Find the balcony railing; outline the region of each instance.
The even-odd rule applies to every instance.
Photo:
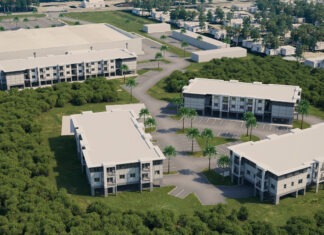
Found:
[[[150,167],[142,167],[142,171],[150,171]]]

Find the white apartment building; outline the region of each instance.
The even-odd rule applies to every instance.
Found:
[[[21,89],[38,87],[56,84],[57,83],[64,82],[83,81],[89,78],[98,76],[105,77],[108,79],[120,76],[124,73],[131,74],[136,74],[136,60],[137,56],[125,49],[117,49],[113,50],[103,50],[97,51],[93,50],[85,51],[76,51],[62,55],[42,57],[34,57],[25,59],[5,60],[0,61],[0,88],[3,90],[9,90],[12,88],[17,88]],[[124,64],[128,66],[129,71],[121,71],[121,65]]]
[[[87,8],[104,8],[105,6],[105,1],[103,0],[83,0],[82,4],[81,5],[82,7]]]
[[[301,95],[301,88],[298,86],[271,84],[263,84],[260,82],[247,83],[236,80],[224,81],[224,80],[200,78],[196,78],[189,81],[189,85],[183,87],[184,106],[190,108],[194,109],[201,115],[211,116],[223,118],[227,118],[242,119],[245,112],[252,112],[259,121],[281,123],[288,124],[292,124],[295,109],[295,105],[299,102]]]
[[[247,142],[229,147],[231,163],[231,173],[232,181],[239,184],[248,183],[253,185],[255,194],[259,196],[261,201],[266,200],[273,200],[275,204],[278,204],[281,197],[288,195],[293,195],[297,197],[299,193],[305,194],[307,186],[316,184],[316,193],[319,188],[319,184],[324,182],[324,147],[323,143],[324,135],[324,123],[320,123],[312,126],[312,127],[304,130],[296,129],[292,129],[290,133],[282,135],[270,135],[267,139],[255,142]]]
[[[324,57],[322,54],[321,56],[310,58],[306,58],[304,62],[305,65],[310,66],[313,68],[322,68],[323,70],[324,66]]]
[[[152,190],[155,185],[160,185],[163,178],[163,161],[165,157],[159,148],[151,143],[151,135],[144,132],[144,126],[136,120],[136,115],[133,111],[129,111],[130,105],[125,108],[111,108],[109,111],[96,113],[88,112],[71,116],[71,126],[76,140],[78,156],[80,160],[83,172],[85,171],[91,190],[91,195],[103,195],[116,194],[118,190],[129,189],[135,189],[141,191],[145,189]]]

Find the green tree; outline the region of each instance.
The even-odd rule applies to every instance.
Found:
[[[156,126],[156,120],[152,117],[148,117],[145,121],[144,123],[145,129],[148,128],[155,128]]]
[[[257,124],[256,118],[252,112],[248,112],[244,113],[243,119],[245,120],[245,124],[247,129],[247,135],[248,137],[248,133],[250,137],[250,141],[252,138],[252,128],[256,126]],[[248,132],[250,128],[250,135]]]
[[[124,85],[126,81],[125,72],[127,72],[129,69],[128,65],[124,64],[122,64],[120,69],[122,73],[122,75],[124,78]]]
[[[224,155],[223,155],[218,158],[217,163],[219,167],[224,168],[228,167],[230,163],[230,160],[228,156]]]
[[[160,39],[164,41],[165,39],[166,41],[167,36],[163,34],[163,35],[160,36]]]
[[[148,109],[146,108],[142,108],[139,113],[139,117],[142,118],[142,116],[144,120],[143,120],[145,124],[146,117],[150,115],[150,113]]]
[[[178,113],[179,107],[183,105],[183,98],[181,97],[175,97],[171,99],[171,102],[174,106],[175,104],[176,110],[177,114]]]
[[[223,10],[218,6],[215,11],[215,16],[217,20],[222,21],[224,20],[225,14]]]
[[[300,123],[300,128],[303,129],[304,117],[306,115],[308,115],[309,111],[309,109],[310,105],[308,101],[304,99],[303,99],[299,102],[297,110],[298,114],[301,114],[302,116],[301,125]]]
[[[158,52],[155,54],[155,60],[157,61],[158,65],[158,70],[160,68],[159,65],[160,61],[164,58],[163,57],[162,53]]]
[[[207,20],[208,22],[212,22],[213,20],[213,14],[211,10],[208,10],[207,15]]]
[[[189,109],[187,114],[187,118],[191,119],[190,120],[190,126],[192,129],[193,125],[193,120],[198,114],[196,110],[194,109]]]
[[[187,42],[183,41],[181,42],[181,46],[183,49],[183,55],[185,58],[185,48],[189,46],[189,44]]]
[[[216,156],[217,152],[215,146],[206,146],[204,150],[203,151],[203,156],[208,157],[209,162],[208,169],[210,172],[211,166],[211,158]]]
[[[201,132],[201,136],[205,141],[205,146],[208,146],[209,144],[209,140],[210,140],[214,138],[214,134],[212,130],[208,128],[206,128]]]
[[[168,158],[168,174],[170,174],[170,160],[171,158],[176,156],[176,151],[174,147],[170,145],[168,146],[166,146],[163,151],[164,155]]]
[[[165,52],[168,50],[168,46],[167,45],[163,45],[160,47],[160,51],[164,54],[162,55],[165,56]]]
[[[14,23],[15,21],[16,28],[18,28],[17,23],[18,25],[19,19],[18,15],[17,17],[16,15],[13,19]]]
[[[182,127],[182,131],[184,131],[184,125],[185,119],[188,115],[189,111],[189,109],[185,107],[181,107],[178,111],[178,115],[182,120],[182,125],[183,123]]]
[[[126,85],[130,90],[130,98],[132,103],[133,98],[132,93],[133,88],[136,87],[137,83],[136,83],[135,79],[131,78],[127,80]]]
[[[301,60],[303,52],[302,46],[299,42],[296,46],[295,53],[296,59],[297,57],[297,62],[299,62]]]
[[[196,128],[189,128],[188,130],[187,128],[186,135],[191,141],[192,146],[191,147],[191,151],[193,155],[194,149],[194,142],[195,138],[199,137],[199,133],[200,134],[198,129]]]
[[[198,35],[197,38],[198,41],[202,41],[203,39],[201,35]]]

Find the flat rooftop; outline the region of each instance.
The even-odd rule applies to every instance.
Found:
[[[44,57],[32,57],[24,59],[18,59],[4,60],[0,61],[0,71],[9,72],[26,70],[26,69],[50,67],[52,66],[56,66],[86,62],[100,61],[106,59],[115,59],[136,58],[137,56],[133,53],[132,53],[125,49],[111,49],[107,50],[98,50],[100,51],[92,50],[74,51],[67,54],[61,55],[57,55],[53,56],[51,55]]]
[[[138,123],[131,111],[120,110],[118,111],[93,113],[91,112],[85,112],[81,114],[73,115],[71,117],[75,127],[78,127],[83,139],[82,141],[86,148],[83,152],[84,152],[86,162],[88,167],[95,167],[100,166],[103,164],[120,164],[149,160],[161,160],[166,159],[158,147],[153,145],[150,141],[150,135],[145,133],[142,129],[141,124]]]
[[[297,94],[302,90],[299,86],[286,85],[270,84],[263,84],[259,82],[250,83],[240,82],[236,80],[227,81],[215,79],[197,78],[190,80],[189,85],[183,88],[183,93],[189,94],[212,95],[218,95],[239,97],[243,97],[259,99],[265,99],[275,101],[294,103],[301,97]]]
[[[226,48],[222,48],[209,50],[204,50],[192,52],[194,54],[199,55],[203,55],[218,54],[216,55],[221,54],[225,52],[234,52],[232,53],[238,52],[236,53],[246,52],[246,49],[241,47],[230,47]]]
[[[324,146],[323,142],[324,138],[324,123],[320,123],[312,126],[313,127],[303,130],[297,129],[293,129],[291,133],[278,136],[279,135],[270,135],[267,139],[255,142],[249,142],[228,147],[229,149],[243,157],[255,163],[259,166],[279,176],[290,172],[308,167],[310,163],[316,160],[324,160]]]
[[[0,32],[0,53],[7,52],[11,52],[27,50],[35,50],[40,49],[66,47],[78,45],[84,45],[104,43],[127,40],[131,38],[130,34],[115,29],[114,27],[107,24],[86,24],[88,25],[68,26],[47,28],[27,29],[21,29],[14,31],[8,31]]]

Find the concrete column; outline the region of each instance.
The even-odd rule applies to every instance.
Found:
[[[91,187],[91,195],[94,196],[95,194],[95,192],[94,187]]]
[[[240,184],[241,178],[241,156],[239,159],[238,175],[238,184]]]
[[[266,171],[262,170],[261,184],[260,197],[260,201],[263,201],[264,194],[264,190],[265,176],[265,172]]]
[[[235,157],[231,156],[231,180],[232,184],[234,180],[233,173],[234,175],[234,158]]]
[[[275,198],[275,203],[274,201],[275,205],[278,205],[280,200],[280,196],[276,195]]]
[[[298,189],[294,194],[295,198],[298,198]]]

